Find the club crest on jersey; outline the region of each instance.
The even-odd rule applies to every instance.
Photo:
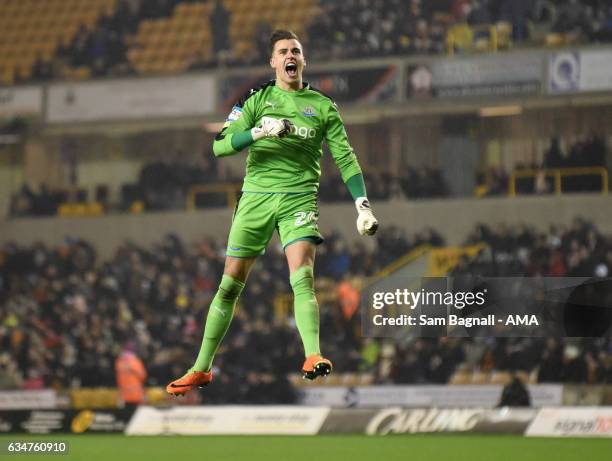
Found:
[[[303,112],[304,116],[308,117],[312,117],[316,115],[314,110],[312,107],[308,106],[304,108]]]
[[[242,108],[238,106],[234,106],[231,111],[226,120],[226,122],[233,122],[239,119],[242,113]]]

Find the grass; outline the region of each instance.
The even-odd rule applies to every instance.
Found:
[[[0,437],[4,447],[7,440],[21,440],[69,441],[70,455],[54,457],[59,460],[108,461],[206,460],[223,461],[310,461],[323,459],[357,461],[368,460],[393,461],[398,460],[435,461],[503,461],[507,460],[536,461],[551,459],[555,461],[586,460],[590,461],[609,460],[612,452],[612,439],[544,438],[526,438],[519,436],[431,435],[364,436],[356,435],[292,436],[184,436],[130,437],[119,435],[56,435],[50,436],[15,435]],[[51,455],[30,455],[19,458],[24,460],[49,459]],[[5,455],[0,455],[4,459],[10,459]]]

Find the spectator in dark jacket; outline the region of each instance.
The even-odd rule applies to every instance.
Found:
[[[510,383],[504,386],[499,404],[497,405],[501,407],[509,406],[514,407],[527,407],[531,406],[531,398],[528,390],[519,377],[514,376]]]

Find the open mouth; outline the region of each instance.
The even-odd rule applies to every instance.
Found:
[[[292,78],[297,76],[297,64],[292,62],[286,64],[285,69],[286,72],[289,77],[293,77]]]

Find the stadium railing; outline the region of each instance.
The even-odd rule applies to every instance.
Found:
[[[104,214],[104,206],[99,202],[93,202],[89,203],[85,202],[79,202],[77,203],[62,203],[58,208],[57,214],[62,217],[71,217],[100,216]]]
[[[457,266],[461,257],[474,258],[487,246],[483,243],[464,247],[451,247],[435,248],[431,249],[429,256],[428,275],[432,277],[441,277],[445,276]]]
[[[535,183],[540,178],[552,177],[554,180],[554,191],[555,195],[561,195],[563,192],[563,179],[568,177],[589,176],[597,176],[601,177],[601,190],[602,194],[608,194],[609,190],[609,175],[607,169],[603,167],[577,167],[575,168],[569,168],[547,169],[537,170],[531,169],[515,171],[510,175],[508,195],[513,197],[517,195],[517,189],[516,184],[518,179],[529,178],[533,178]]]

